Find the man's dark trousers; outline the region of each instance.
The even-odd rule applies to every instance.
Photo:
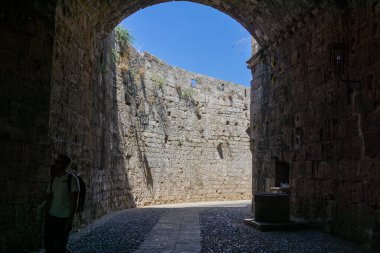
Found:
[[[65,233],[64,231],[68,218],[61,218],[48,215],[45,225],[45,245],[46,253],[66,253],[66,246],[68,241],[69,233],[69,232]]]

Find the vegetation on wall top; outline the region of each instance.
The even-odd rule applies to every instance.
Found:
[[[117,26],[115,29],[116,36],[118,41],[119,41],[120,45],[125,48],[129,46],[133,43],[134,39],[132,35],[124,28],[120,26]]]

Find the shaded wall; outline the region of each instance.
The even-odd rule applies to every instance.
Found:
[[[53,63],[53,74],[50,119],[51,134],[55,152],[66,152],[72,157],[74,163],[73,167],[83,178],[87,186],[85,210],[77,215],[77,219],[82,223],[87,223],[107,213],[118,210],[136,206],[131,196],[123,151],[121,131],[118,124],[119,120],[115,71],[116,63],[110,53],[116,45],[112,35],[103,39],[95,36],[89,23],[88,10],[78,4],[61,4],[57,6],[56,25],[55,56]]]
[[[0,252],[13,252],[15,248],[38,247],[41,240],[41,234],[43,211],[33,206],[34,201],[44,190],[49,179],[49,165],[51,157],[51,144],[48,126],[50,102],[51,66],[53,50],[55,6],[48,1],[1,1],[0,6],[0,30],[2,35],[0,41],[0,183],[2,190],[0,196]]]
[[[303,219],[322,222],[328,231],[360,242],[373,247],[379,247],[380,237],[379,228],[380,196],[379,144],[380,134],[380,82],[379,75],[380,67],[378,46],[380,42],[380,6],[378,1],[369,1],[358,5],[348,6],[338,6],[322,9],[318,14],[307,16],[297,30],[285,33],[283,38],[277,41],[277,45],[261,51],[249,61],[254,71],[255,80],[252,86],[251,120],[254,142],[253,176],[254,180],[253,191],[268,191],[275,183],[275,172],[276,162],[288,163],[290,167],[291,215]],[[348,62],[341,74],[342,79],[361,81],[357,83],[341,81],[330,63],[331,45],[345,44],[347,50]]]
[[[333,1],[303,1],[301,7],[296,0],[283,8],[283,1],[259,2],[243,1],[220,1],[202,1],[238,18],[265,47],[277,42],[277,49],[268,51],[261,62],[254,67],[256,79],[252,92],[253,96],[251,113],[253,128],[252,152],[258,152],[254,159],[254,189],[266,190],[275,179],[271,168],[276,159],[290,164],[292,188],[296,194],[292,197],[293,215],[310,219],[328,221],[333,232],[376,246],[378,239],[379,204],[378,195],[378,115],[379,87],[378,78],[378,43],[379,4],[376,0],[365,1],[365,9],[359,6],[346,12],[337,9]],[[135,205],[122,200],[123,206],[118,206],[108,199],[118,199],[114,188],[103,187],[102,180],[113,182],[115,175],[127,175],[120,170],[105,170],[101,168],[119,168],[118,148],[109,149],[111,136],[121,130],[116,128],[112,114],[106,114],[105,102],[114,98],[115,93],[102,85],[103,76],[98,75],[103,68],[101,58],[102,36],[124,17],[152,2],[148,1],[119,1],[115,4],[105,1],[68,1],[4,1],[0,3],[0,28],[2,32],[1,49],[0,131],[1,139],[0,179],[3,186],[0,234],[2,252],[8,252],[16,248],[34,248],[40,246],[42,232],[41,219],[43,213],[32,208],[32,201],[46,186],[49,180],[49,166],[53,153],[66,151],[73,156],[79,172],[84,175],[87,185],[97,185],[90,188],[83,220],[89,221],[109,211]],[[328,46],[331,42],[344,42],[348,44],[351,66],[344,74],[344,78],[361,79],[362,85],[358,90],[338,81],[329,73]],[[323,126],[320,120],[310,123],[319,116],[326,121]],[[120,146],[119,136],[111,142]],[[317,130],[307,131],[318,127],[322,129],[318,137]],[[346,1],[337,1],[342,9]],[[123,188],[124,193],[130,194],[129,188]],[[284,132],[275,126],[281,123]],[[99,182],[91,182],[99,175]],[[316,2],[325,7],[315,7]],[[114,161],[105,159],[114,156]]]

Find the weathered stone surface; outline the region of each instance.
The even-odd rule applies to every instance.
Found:
[[[290,164],[291,205],[292,213],[300,217],[326,221],[332,224],[331,231],[379,248],[379,125],[379,49],[379,1],[265,1],[205,1],[195,1],[211,6],[228,14],[246,27],[266,51],[267,56],[252,61],[255,80],[252,91],[250,145],[254,158],[253,189],[268,190],[274,182],[275,157]],[[83,220],[89,221],[107,211],[136,205],[128,201],[132,195],[131,187],[122,183],[128,181],[119,169],[124,159],[115,147],[123,144],[117,133],[128,129],[118,129],[116,115],[108,113],[110,102],[117,98],[114,90],[103,84],[117,79],[102,76],[106,59],[101,60],[102,40],[120,20],[144,7],[163,1],[28,1],[13,0],[0,3],[0,31],[5,35],[0,42],[1,65],[0,114],[0,182],[4,189],[0,198],[2,205],[0,235],[2,251],[11,252],[14,246],[28,248],[40,246],[42,212],[31,208],[32,199],[47,185],[52,152],[66,152],[73,156],[77,167],[86,179],[91,191],[100,193],[88,198],[87,210],[81,214]],[[337,80],[330,64],[330,44],[346,43],[350,62],[343,74],[344,79],[362,80],[360,88]],[[223,144],[217,144],[217,151],[223,150]],[[375,227],[368,225],[373,219],[375,214]]]
[[[313,10],[315,14],[318,10],[316,1],[307,0],[299,1],[287,1],[271,0],[267,1],[249,0],[245,1],[233,0],[198,0],[195,2],[210,6],[225,13],[233,18],[249,31],[262,46],[268,45],[282,37],[284,33],[283,31],[290,28],[292,30],[296,29],[297,23],[302,22],[304,18],[308,16]],[[110,32],[114,27],[126,17],[143,8],[160,3],[170,2],[167,0],[158,0],[148,1],[134,0],[126,2],[122,0],[111,1],[113,3],[97,0],[83,3],[83,10],[90,18],[96,20],[94,28],[97,32],[106,33]],[[325,1],[321,1],[323,5]]]
[[[328,231],[353,239],[372,247],[378,247],[379,235],[379,221],[376,216],[380,209],[379,152],[380,125],[376,123],[379,114],[378,97],[380,86],[376,76],[380,70],[379,62],[371,60],[372,54],[377,54],[378,49],[370,53],[373,41],[379,41],[380,35],[378,24],[380,17],[379,3],[371,1],[359,4],[352,4],[342,9],[329,7],[320,9],[317,15],[308,19],[308,25],[302,27],[277,45],[259,53],[251,59],[250,63],[253,68],[255,78],[252,89],[251,114],[252,135],[254,140],[253,179],[253,191],[267,191],[274,182],[274,164],[277,160],[290,164],[291,216],[325,223]],[[338,43],[347,45],[348,63],[341,75],[344,80],[359,80],[360,84],[340,81],[330,61],[330,47]]]
[[[55,19],[54,21],[55,7],[44,0],[37,4],[32,1],[28,2],[20,1],[3,1],[0,5],[0,29],[2,34],[0,42],[0,183],[2,190],[0,196],[0,252],[13,252],[16,247],[23,248],[34,248],[39,246],[43,213],[31,206],[32,201],[46,185],[46,181],[49,176],[47,168],[50,161],[50,141],[48,137],[49,128],[48,124],[50,103],[51,75]],[[38,16],[37,13],[45,13]]]
[[[133,49],[121,50],[116,73],[117,100],[118,116],[124,146],[121,151],[126,159],[125,164],[135,203],[139,205],[192,201],[246,199],[251,197],[251,155],[249,149],[249,139],[245,130],[249,127],[249,88],[186,71],[179,68],[170,66],[148,53],[138,54]],[[144,129],[140,122],[140,114],[149,115],[149,125]]]

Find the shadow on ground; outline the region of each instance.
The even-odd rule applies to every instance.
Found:
[[[69,247],[71,253],[124,253],[136,251],[144,241],[163,215],[168,212],[173,213],[183,213],[185,207],[187,215],[190,212],[198,215],[200,224],[199,231],[201,235],[202,253],[218,253],[231,252],[235,253],[264,252],[343,252],[373,252],[360,245],[314,230],[262,232],[244,224],[244,218],[252,217],[249,205],[239,205],[241,206],[226,205],[220,208],[216,205],[202,206],[180,207],[175,205],[169,206],[129,209],[111,214],[72,234],[70,238]],[[157,252],[148,250],[147,252]]]

